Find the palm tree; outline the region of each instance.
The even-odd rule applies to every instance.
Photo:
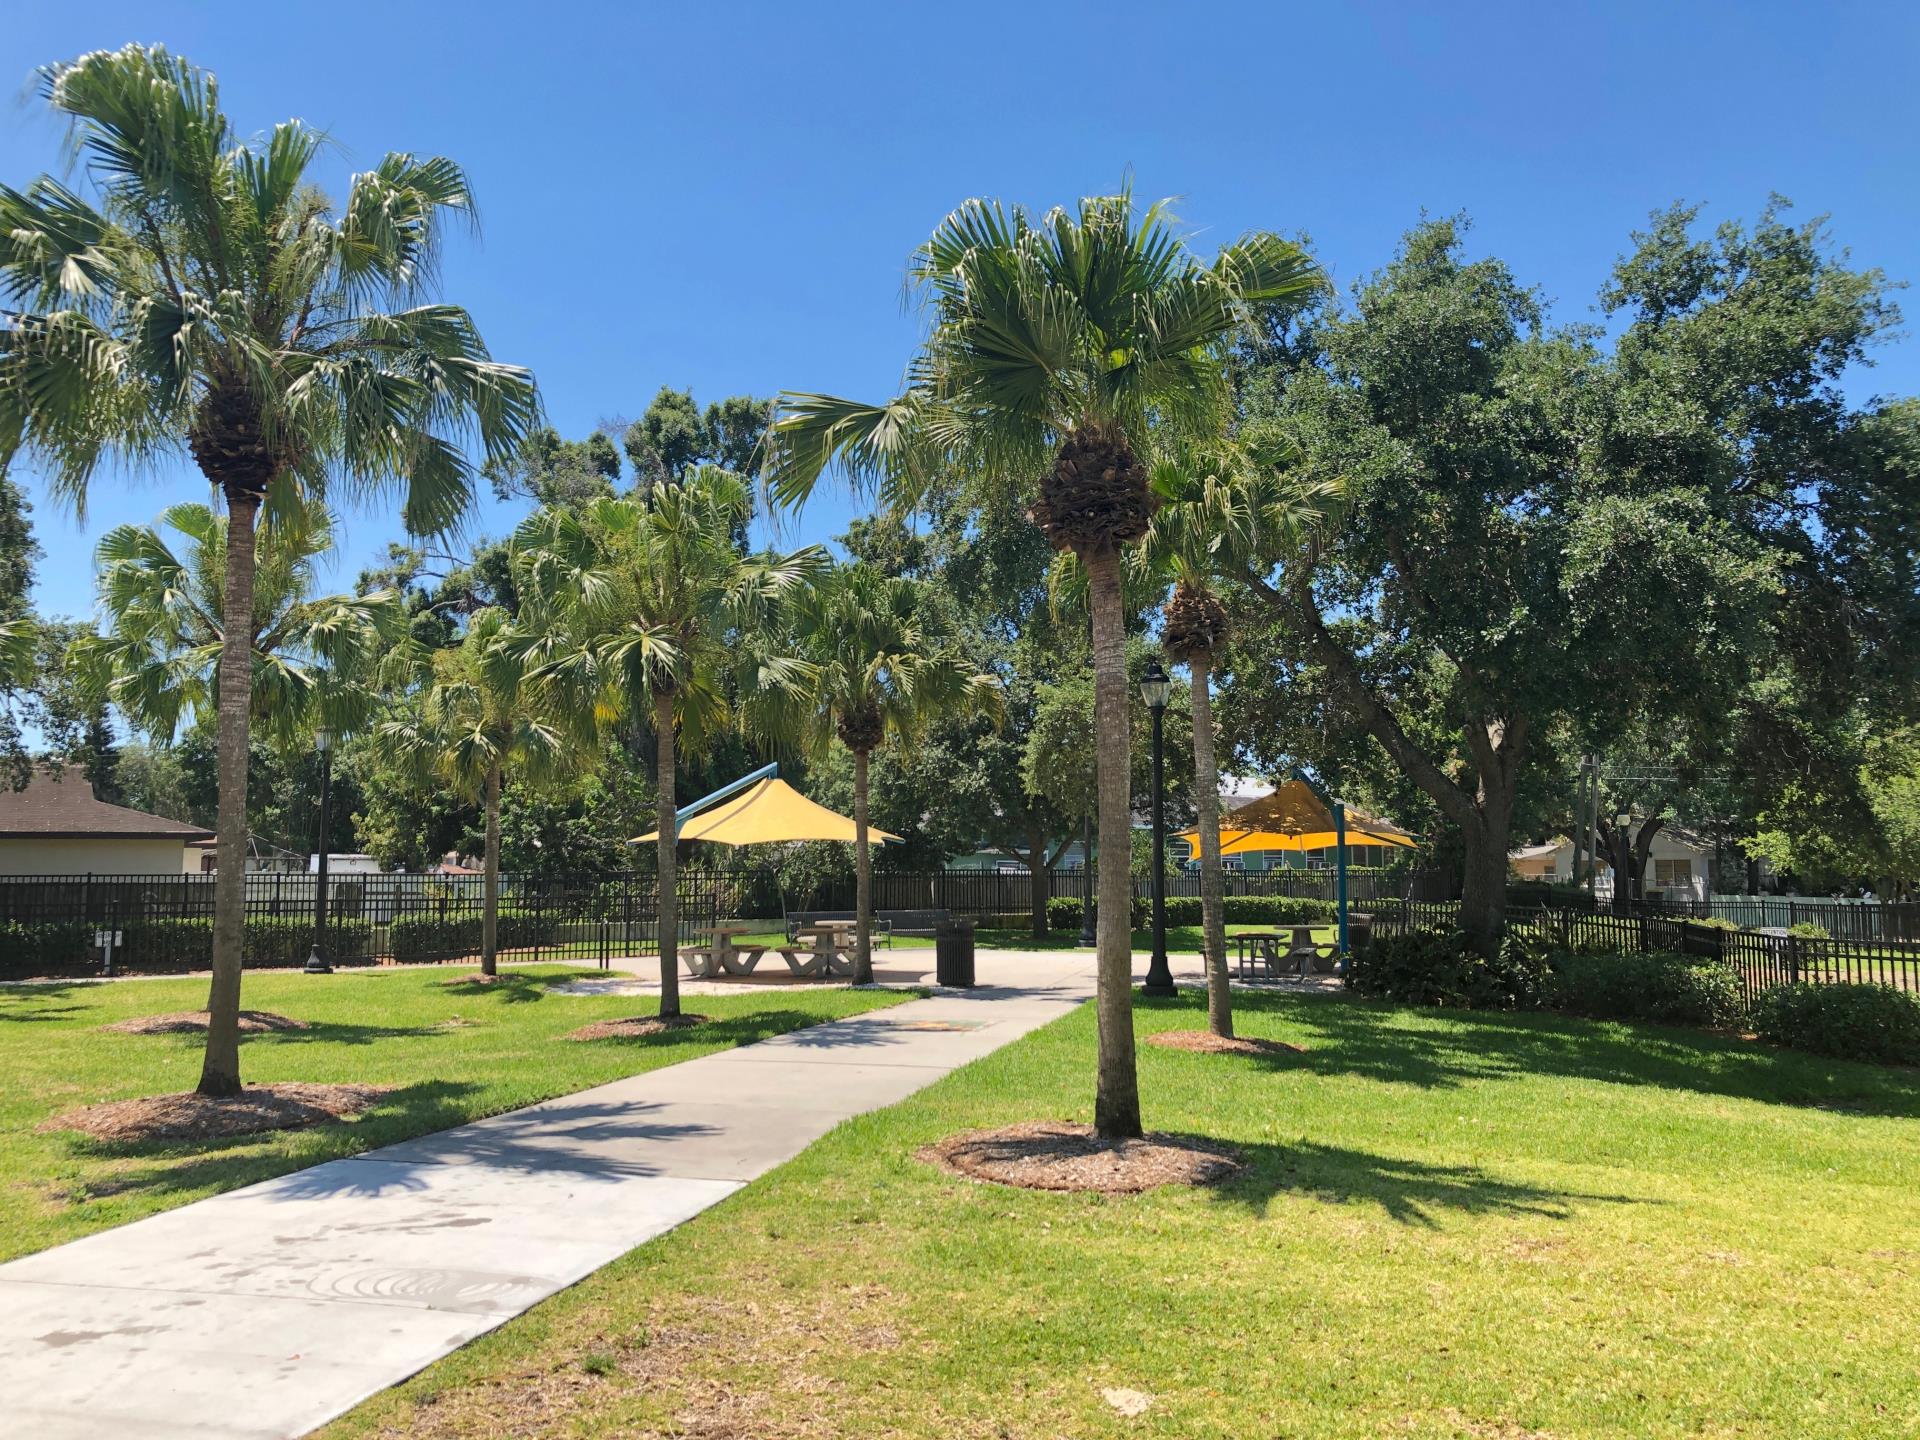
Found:
[[[800,729],[809,750],[823,759],[836,739],[853,755],[856,888],[856,937],[853,984],[872,984],[872,860],[869,842],[869,765],[872,754],[889,740],[919,737],[935,718],[968,710],[993,711],[1000,695],[995,677],[977,672],[940,647],[920,585],[903,578],[890,578],[864,564],[836,568],[794,602],[795,655],[805,663],[809,713]],[[786,706],[774,709],[778,730],[785,730]]]
[[[1131,821],[1121,551],[1143,536],[1156,507],[1146,462],[1171,440],[1224,434],[1230,410],[1224,348],[1247,329],[1255,303],[1303,299],[1325,283],[1301,247],[1268,232],[1248,235],[1202,265],[1179,237],[1163,204],[1137,215],[1130,193],[1088,199],[1034,221],[1024,210],[973,199],[952,213],[915,254],[908,273],[930,312],[931,326],[902,396],[877,406],[814,394],[783,394],[770,442],[765,481],[775,502],[795,503],[833,463],[895,504],[914,503],[938,483],[970,487],[981,499],[1017,492],[1055,548],[1074,551],[1088,574],[1094,637],[1100,853],[1127,856]],[[1141,1134],[1131,1015],[1130,878],[1124,865],[1110,864],[1099,875],[1097,990],[1099,1057],[1094,1125],[1101,1137],[1124,1138]]]
[[[656,745],[656,853],[663,1017],[679,1016],[675,793],[677,753],[696,751],[733,720],[729,694],[795,693],[803,682],[801,666],[766,649],[778,606],[817,574],[827,557],[817,545],[783,555],[743,556],[732,543],[733,525],[751,515],[751,492],[736,476],[703,466],[681,483],[661,483],[644,496],[605,497],[578,508],[546,508],[523,521],[512,541],[522,605],[519,653],[535,697],[584,735],[600,722],[635,715],[649,718]]]
[[[1189,666],[1195,772],[1193,800],[1200,843],[1204,965],[1207,978],[1209,1030],[1225,1038],[1233,1035],[1230,983],[1225,951],[1224,883],[1219,826],[1219,778],[1211,704],[1213,660],[1228,634],[1229,614],[1219,592],[1222,580],[1237,575],[1256,554],[1273,563],[1309,563],[1310,546],[1338,514],[1344,495],[1337,483],[1304,480],[1285,466],[1286,453],[1267,438],[1259,454],[1235,442],[1189,447],[1154,467],[1153,488],[1167,501],[1154,517],[1137,556],[1138,572],[1162,586],[1170,580],[1173,586],[1162,610],[1162,646],[1172,658]]]
[[[0,468],[20,450],[41,462],[53,487],[79,511],[103,463],[140,471],[185,448],[225,501],[229,530],[221,604],[215,938],[202,1095],[239,1093],[238,1041],[256,521],[275,523],[339,480],[359,494],[396,489],[410,531],[435,533],[466,512],[475,476],[463,445],[476,439],[486,458],[504,462],[532,427],[538,407],[530,374],[492,361],[470,316],[457,306],[417,302],[434,277],[442,225],[474,213],[467,177],[451,160],[394,153],[354,177],[338,212],[312,181],[324,138],[295,120],[257,141],[239,140],[221,107],[214,77],[157,47],[133,45],[44,70],[40,89],[55,111],[69,118],[93,198],[45,175],[23,190],[0,189],[0,331]]]
[[[509,770],[537,783],[553,779],[572,768],[578,753],[558,727],[531,711],[523,690],[519,648],[512,643],[506,612],[490,607],[474,614],[460,645],[415,659],[420,689],[411,706],[381,723],[374,732],[376,744],[422,782],[443,784],[463,800],[483,806],[485,832],[481,972],[489,977],[497,974],[501,790]]]
[[[102,633],[82,636],[69,649],[67,664],[88,694],[115,705],[134,727],[162,743],[172,743],[184,719],[195,724],[218,718],[226,640],[223,586],[228,564],[230,521],[207,504],[185,503],[167,508],[154,526],[121,525],[106,533],[95,549]],[[284,745],[318,725],[347,733],[365,723],[376,703],[376,672],[383,655],[405,629],[404,608],[392,590],[315,597],[317,563],[332,552],[332,520],[318,500],[301,501],[298,518],[265,529],[256,547],[250,695],[250,723]]]

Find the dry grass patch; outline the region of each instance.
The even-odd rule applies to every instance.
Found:
[[[919,1158],[967,1178],[1028,1189],[1116,1194],[1133,1194],[1168,1185],[1196,1185],[1216,1183],[1243,1170],[1243,1160],[1231,1147],[1197,1137],[1151,1132],[1141,1139],[1105,1140],[1087,1126],[1049,1122],[1029,1122],[1012,1126],[960,1133],[918,1151]]]
[[[661,1297],[647,1302],[641,1323],[617,1319],[600,1306],[581,1316],[553,1350],[560,1358],[503,1372],[477,1385],[434,1395],[369,1432],[380,1440],[517,1440],[561,1434],[610,1433],[628,1440],[814,1440],[866,1433],[857,1400],[823,1370],[824,1362],[841,1356],[893,1350],[902,1342],[889,1320],[895,1298],[883,1285],[857,1284],[802,1299],[779,1298],[769,1275],[754,1295]]]
[[[353,1084],[311,1084],[285,1082],[245,1088],[239,1096],[216,1098],[188,1092],[108,1102],[57,1115],[42,1123],[39,1129],[77,1131],[98,1140],[121,1142],[207,1139],[302,1128],[349,1118],[368,1109],[393,1092],[394,1087]]]
[[[172,1012],[132,1018],[98,1027],[106,1032],[138,1035],[204,1032],[208,1025],[208,1011],[201,1010]],[[239,1031],[244,1034],[298,1031],[310,1029],[308,1022],[267,1011],[243,1010],[239,1014]]]
[[[1165,1048],[1195,1053],[1244,1055],[1268,1058],[1307,1053],[1306,1047],[1278,1040],[1243,1037],[1222,1037],[1208,1031],[1188,1030],[1172,1030],[1152,1033],[1142,1037],[1144,1042]]]
[[[697,1014],[682,1014],[674,1017],[635,1017],[596,1022],[571,1031],[567,1038],[574,1041],[591,1041],[607,1039],[637,1039],[690,1028],[709,1023],[710,1017]]]

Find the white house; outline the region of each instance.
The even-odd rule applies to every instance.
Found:
[[[188,869],[189,847],[212,838],[211,833],[199,827],[96,800],[92,786],[76,766],[58,775],[37,771],[24,791],[0,788],[0,875],[179,875]]]
[[[1655,833],[1650,845],[1643,887],[1649,896],[1659,894],[1676,899],[1706,900],[1711,894],[1713,851],[1712,843],[1683,830],[1665,826]],[[1570,884],[1574,878],[1574,848],[1572,840],[1562,837],[1542,844],[1522,847],[1510,852],[1510,869],[1520,878]],[[1612,869],[1602,855],[1596,888],[1601,896],[1612,894]]]

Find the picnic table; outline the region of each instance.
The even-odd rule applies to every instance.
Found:
[[[1302,976],[1312,973],[1323,958],[1320,954],[1321,946],[1314,942],[1311,925],[1296,925],[1285,931],[1245,931],[1230,937],[1236,944],[1238,967],[1241,978],[1256,978],[1260,969],[1270,977],[1276,978],[1287,968]],[[1285,952],[1279,950],[1283,940],[1287,945]]]
[[[700,933],[712,936],[709,946],[684,951],[691,973],[697,978],[718,978],[724,975],[750,976],[769,951],[779,954],[794,975],[805,979],[852,974],[851,950],[855,923],[851,921],[822,921],[798,928],[795,939],[809,942],[804,945],[738,945],[735,938],[754,933],[752,925],[722,925],[703,927]]]

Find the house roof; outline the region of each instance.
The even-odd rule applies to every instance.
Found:
[[[211,832],[196,826],[100,801],[78,767],[69,767],[63,775],[36,771],[24,791],[0,790],[0,839],[175,839],[183,843],[213,838]]]
[[[1514,860],[1534,859],[1556,854],[1563,848],[1568,847],[1571,843],[1563,838],[1546,843],[1520,847],[1509,852],[1509,859]]]

